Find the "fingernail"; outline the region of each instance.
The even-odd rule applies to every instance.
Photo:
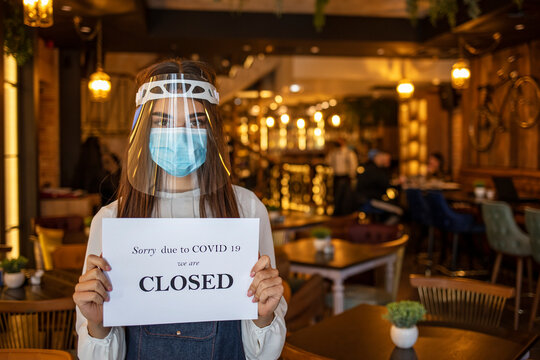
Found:
[[[255,297],[253,297],[252,302],[254,303],[258,301],[259,300]]]
[[[112,291],[112,286],[109,286],[108,289],[108,291]]]
[[[253,270],[250,274],[251,277],[254,277],[255,276],[255,272]]]
[[[253,291],[251,290],[252,289],[248,290],[247,296],[250,297],[253,295]]]
[[[108,271],[112,270],[111,269],[111,268],[108,264],[106,267],[107,272]]]

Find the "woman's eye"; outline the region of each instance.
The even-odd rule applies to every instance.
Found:
[[[157,127],[167,127],[169,123],[169,120],[165,118],[159,117],[161,118],[156,118],[153,120],[153,124]]]

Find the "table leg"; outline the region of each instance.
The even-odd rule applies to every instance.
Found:
[[[392,258],[391,261],[387,262],[385,267],[386,269],[385,278],[385,282],[386,290],[389,294],[393,294],[394,288],[394,276],[395,270],[394,272],[395,264],[395,258]]]
[[[344,310],[344,289],[343,280],[341,279],[334,279],[334,283],[332,288],[333,292],[333,298],[334,314],[336,315],[342,313]]]

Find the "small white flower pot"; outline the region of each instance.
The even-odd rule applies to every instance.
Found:
[[[410,348],[414,345],[417,340],[418,336],[418,329],[416,325],[410,328],[399,328],[392,324],[391,331],[391,338],[394,344],[399,348],[406,349]]]
[[[25,278],[25,277],[24,273],[20,272],[16,273],[4,273],[4,282],[8,288],[18,288],[22,286],[24,282]]]
[[[316,238],[315,236],[314,241],[314,246],[316,250],[317,251],[321,252],[324,251],[327,246],[331,244],[331,239],[330,237],[322,238]]]

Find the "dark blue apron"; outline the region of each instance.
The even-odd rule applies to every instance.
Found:
[[[126,359],[130,360],[135,359],[139,360],[153,359],[162,360],[175,359],[210,360],[244,360],[245,356],[243,348],[240,321],[222,321],[218,322],[206,322],[137,326],[125,327],[126,335],[127,352]]]

